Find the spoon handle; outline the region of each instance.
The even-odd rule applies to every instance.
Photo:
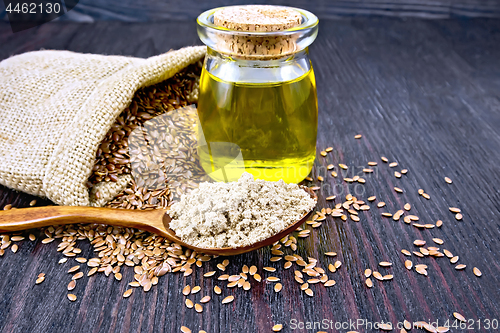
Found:
[[[0,232],[9,232],[54,225],[84,223],[92,223],[105,224],[133,228],[138,228],[153,231],[157,231],[156,224],[162,220],[165,210],[152,210],[148,211],[102,208],[70,206],[48,206],[43,207],[16,209],[0,212]]]

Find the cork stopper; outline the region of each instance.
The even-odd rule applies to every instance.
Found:
[[[218,42],[218,48],[231,55],[244,59],[274,59],[289,55],[295,52],[297,48],[295,42],[298,37],[291,35],[278,34],[281,31],[300,26],[302,22],[302,14],[292,8],[279,6],[263,5],[243,5],[223,8],[214,13],[214,25],[226,28],[233,31],[242,32],[263,32],[263,35],[253,34],[246,35],[239,33],[221,35]]]
[[[245,6],[234,6],[224,8],[214,13],[214,24],[233,30],[242,31],[251,31],[268,32],[279,31],[289,29],[300,25],[302,20],[301,14],[294,9],[280,6],[262,5],[247,5]]]

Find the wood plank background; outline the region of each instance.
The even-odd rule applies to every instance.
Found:
[[[330,194],[345,195],[348,191],[364,199],[373,194],[388,204],[384,211],[395,212],[409,201],[422,223],[444,222],[444,227],[421,231],[404,223],[381,217],[377,207],[363,214],[359,223],[330,218],[308,238],[299,241],[299,255],[317,257],[322,268],[338,259],[343,263],[338,272],[329,276],[338,282],[332,287],[314,286],[315,296],[311,298],[305,295],[293,279],[293,271],[280,269],[274,275],[282,278],[283,292],[276,294],[269,283],[254,284],[252,291],[224,290],[223,295],[235,294],[235,303],[220,305],[221,297],[210,292],[217,280],[202,277],[202,273],[213,270],[223,257],[212,261],[189,277],[168,274],[148,293],[136,290],[128,300],[121,296],[134,276],[132,270],[124,270],[122,283],[101,275],[80,279],[74,292],[79,298],[73,304],[66,299],[66,285],[71,280],[66,271],[72,264],[58,265],[57,244],[23,241],[17,254],[8,251],[0,259],[0,332],[178,332],[182,324],[197,332],[201,329],[211,332],[269,332],[274,324],[283,323],[285,332],[316,332],[320,330],[292,330],[290,320],[346,322],[350,320],[385,321],[452,320],[454,310],[474,321],[470,329],[452,329],[453,332],[493,332],[484,328],[484,320],[500,319],[500,262],[498,255],[500,244],[500,19],[423,20],[412,18],[357,17],[321,21],[319,38],[310,49],[318,86],[319,114],[318,150],[333,146],[334,150],[326,158],[318,157],[315,167],[344,163],[350,166],[350,175],[372,159],[380,164],[364,186],[348,186],[338,178],[327,177],[321,191],[318,207],[333,207],[323,199]],[[192,20],[149,23],[98,22],[91,24],[57,21],[13,35],[7,23],[0,23],[0,59],[39,48],[146,57],[187,45],[199,44]],[[431,243],[432,236],[445,240],[443,247],[453,252],[468,268],[457,272],[446,258],[412,258],[413,262],[429,265],[429,278],[405,270],[400,249],[414,250],[413,241],[418,238]],[[181,290],[185,284],[200,285],[203,293],[214,297],[201,314],[186,308]],[[229,274],[234,274],[245,264],[280,267],[283,263],[269,263],[270,249],[230,258]],[[365,287],[363,273],[366,267],[394,273],[394,281],[376,282],[372,290]],[[20,207],[27,204],[32,198],[1,188],[0,208],[11,202]],[[398,170],[406,168],[410,171],[400,179],[394,178],[392,169],[379,161],[382,155],[399,163]],[[462,208],[464,221],[457,221],[447,209],[451,206]],[[39,272],[45,272],[48,278],[40,285],[33,284]],[[383,260],[394,262],[391,269],[377,268],[377,263]],[[416,193],[420,187],[430,194],[432,200],[426,200]],[[88,244],[82,241],[83,256],[92,257]],[[475,265],[484,273],[479,279],[471,273]],[[337,251],[338,258],[324,257],[324,251]],[[401,195],[392,191],[394,185],[405,190]],[[352,329],[334,329],[324,331],[344,333]],[[453,179],[453,184],[444,183],[445,175]],[[359,133],[364,136],[359,141],[352,138]],[[358,326],[360,332],[376,332]]]
[[[362,16],[371,15],[394,16],[405,16],[427,18],[480,17],[500,17],[500,2],[496,0],[396,0],[296,0],[289,1],[277,0],[220,0],[202,1],[192,0],[178,1],[152,0],[146,1],[116,0],[65,0],[65,5],[71,8],[77,3],[76,7],[60,19],[84,22],[92,22],[102,20],[110,20],[140,22],[161,21],[168,19],[195,19],[202,11],[221,6],[253,3],[262,4],[292,5],[297,7],[311,10],[318,14],[320,19],[334,18],[344,16]],[[0,17],[6,20],[5,5],[0,1]]]

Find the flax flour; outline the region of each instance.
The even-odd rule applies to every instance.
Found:
[[[170,227],[183,241],[194,246],[206,248],[238,247],[247,246],[259,242],[276,234],[299,219],[316,205],[316,200],[311,198],[309,194],[295,184],[288,184],[282,181],[274,182],[255,180],[251,174],[245,172],[237,182],[223,183],[203,183],[189,194],[182,196],[180,202],[173,204],[169,212],[172,219]]]

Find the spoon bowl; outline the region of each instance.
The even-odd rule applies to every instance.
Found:
[[[0,232],[11,232],[54,225],[83,223],[96,224],[104,224],[146,230],[157,234],[171,241],[201,253],[226,256],[239,254],[252,251],[271,244],[291,233],[307,220],[313,210],[303,215],[301,219],[293,223],[275,235],[266,239],[248,246],[235,248],[202,248],[190,245],[181,240],[170,227],[171,218],[168,214],[168,210],[159,209],[147,211],[105,208],[83,207],[53,206],[17,209],[0,212]],[[303,188],[312,198],[317,199],[316,193],[307,188]]]

